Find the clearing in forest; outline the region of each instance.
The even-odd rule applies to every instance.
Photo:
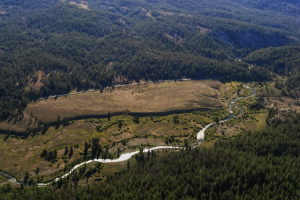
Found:
[[[25,110],[25,114],[34,116],[41,120],[51,121],[56,120],[58,116],[62,117],[70,117],[90,115],[98,115],[119,112],[163,112],[177,110],[185,110],[202,108],[221,107],[222,105],[219,99],[220,94],[219,91],[221,86],[220,82],[208,80],[206,81],[186,81],[180,82],[144,83],[137,85],[128,85],[113,89],[106,89],[102,94],[98,91],[82,93],[81,94],[69,95],[55,99],[42,100],[29,104]]]

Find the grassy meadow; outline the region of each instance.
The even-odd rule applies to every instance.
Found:
[[[46,181],[54,178],[62,174],[77,163],[83,160],[84,142],[91,143],[92,138],[99,138],[102,149],[112,157],[117,157],[120,153],[133,151],[138,149],[142,146],[147,147],[162,145],[184,146],[185,144],[192,145],[196,140],[196,135],[205,125],[218,119],[223,119],[228,115],[227,106],[229,101],[237,96],[237,91],[239,91],[239,95],[248,95],[249,91],[243,88],[240,83],[233,82],[220,85],[218,82],[210,81],[188,81],[186,82],[153,84],[118,88],[111,92],[107,91],[103,93],[89,93],[59,98],[55,100],[39,101],[31,105],[38,105],[42,102],[47,104],[49,108],[53,106],[50,102],[54,102],[63,105],[63,102],[71,102],[83,98],[83,96],[96,95],[102,96],[99,101],[103,101],[103,95],[112,99],[119,99],[119,95],[126,96],[136,96],[129,98],[139,99],[138,96],[148,96],[147,101],[150,104],[150,94],[160,91],[160,98],[166,98],[165,95],[169,95],[170,101],[179,103],[180,101],[184,102],[184,97],[182,93],[194,91],[193,95],[186,97],[190,100],[198,95],[197,99],[215,99],[211,103],[212,108],[206,111],[197,111],[186,113],[162,116],[155,116],[139,117],[138,122],[131,116],[125,114],[106,118],[93,118],[81,120],[73,120],[67,125],[62,125],[58,127],[51,127],[44,133],[30,136],[24,139],[12,136],[0,135],[0,151],[2,152],[0,156],[0,168],[18,177],[21,181],[25,172],[29,172],[30,176],[41,181]],[[203,145],[208,146],[212,146],[217,139],[227,139],[240,134],[247,130],[263,129],[265,126],[265,121],[267,114],[265,110],[254,111],[249,109],[249,105],[256,102],[255,98],[239,102],[239,106],[242,111],[237,118],[235,118],[226,123],[218,125],[208,130],[206,134],[206,140]],[[96,180],[101,181],[105,176],[113,173],[126,165],[127,164],[115,164],[103,165],[101,169],[91,180]],[[57,151],[57,159],[53,162],[45,161],[40,157],[42,150]],[[66,145],[69,149],[72,145],[74,151],[73,156],[70,158],[64,154]],[[138,103],[136,109],[147,109],[149,108],[141,106],[145,104],[144,100]],[[41,112],[45,117],[47,112],[52,113],[51,110]],[[37,168],[39,168],[38,176],[34,173]],[[169,105],[166,109],[171,109],[173,105]],[[176,99],[178,93],[178,98],[173,101],[171,96]],[[214,98],[208,95],[215,94]],[[167,106],[167,100],[163,103]],[[181,91],[176,90],[181,87]],[[139,93],[136,91],[144,91]],[[150,105],[149,109],[153,109]],[[199,91],[196,96],[196,91]]]
[[[43,121],[52,121],[57,119],[57,116],[66,117],[70,117],[86,115],[91,115],[104,114],[118,112],[163,112],[173,110],[180,110],[202,108],[222,107],[222,105],[219,99],[220,82],[207,80],[209,81],[193,81],[173,82],[151,83],[142,83],[138,85],[128,85],[113,89],[109,88],[105,90],[101,93],[98,91],[82,93],[83,94],[68,95],[61,97],[38,101],[28,105],[24,112],[27,115],[32,115]]]

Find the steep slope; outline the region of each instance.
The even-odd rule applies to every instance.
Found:
[[[219,7],[219,0],[209,1],[205,0],[201,1],[192,0],[188,1],[150,1],[138,0],[122,1],[118,0],[108,1],[62,1],[58,0],[44,1],[31,0],[18,2],[11,0],[5,0],[0,3],[1,16],[0,27],[0,68],[2,77],[1,82],[1,118],[5,118],[11,115],[20,115],[27,103],[40,97],[46,97],[50,95],[69,93],[72,89],[83,90],[91,88],[97,88],[101,89],[116,82],[127,82],[143,80],[153,80],[191,78],[198,79],[211,78],[226,81],[234,80],[247,81],[261,81],[270,79],[270,74],[257,66],[249,71],[247,65],[236,61],[236,58],[244,55],[251,51],[266,47],[288,45],[297,43],[297,20],[289,18],[280,12],[275,15],[250,7],[244,8],[231,0],[227,0]],[[42,81],[41,87],[33,89],[28,86],[38,71],[47,75]],[[254,20],[250,20],[257,11]]]
[[[257,51],[255,51],[246,56],[244,60],[249,63],[259,66],[263,66],[279,74],[290,75],[296,72],[300,72],[300,47],[298,46],[284,46],[286,47],[271,48],[261,49]]]

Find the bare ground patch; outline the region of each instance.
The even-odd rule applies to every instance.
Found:
[[[81,9],[88,10],[90,10],[88,3],[89,2],[83,1],[82,1],[78,3],[74,1],[71,1],[70,4],[71,5],[75,6]]]

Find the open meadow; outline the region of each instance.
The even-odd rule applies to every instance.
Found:
[[[185,110],[201,108],[210,108],[221,107],[222,105],[219,99],[219,91],[222,83],[215,81],[208,80],[206,81],[191,81],[173,82],[151,83],[142,83],[138,85],[127,85],[114,89],[108,88],[101,93],[98,91],[82,93],[83,94],[68,95],[61,97],[42,100],[29,104],[25,110],[25,115],[31,115],[38,118],[39,120],[48,121],[56,120],[59,115],[61,118],[68,117],[91,115],[98,115],[119,112],[141,112],[145,113],[150,112],[163,112],[175,110]]]
[[[188,102],[193,100],[199,104],[184,104],[188,107],[181,107],[187,109],[193,105],[204,106],[210,105],[211,109],[207,110],[157,116],[146,116],[137,118],[124,114],[107,118],[94,118],[70,121],[67,125],[62,125],[55,127],[50,127],[45,133],[35,134],[23,139],[16,137],[0,135],[0,151],[2,152],[0,156],[0,169],[14,175],[21,181],[25,172],[29,172],[31,177],[36,180],[46,181],[58,176],[76,163],[84,159],[83,155],[86,141],[90,146],[93,138],[98,138],[104,155],[111,157],[117,157],[120,153],[133,151],[139,149],[141,146],[148,147],[160,145],[170,145],[179,146],[192,145],[196,140],[196,135],[201,128],[210,123],[219,119],[224,119],[228,114],[227,105],[230,99],[236,98],[237,91],[240,91],[240,95],[247,96],[249,91],[241,89],[241,84],[237,83],[232,83],[222,84],[212,81],[186,81],[188,82],[154,84],[118,88],[111,92],[107,91],[103,93],[88,93],[43,101],[41,101],[31,104],[27,110],[38,105],[42,106],[47,106],[47,111],[40,111],[46,117],[47,112],[51,114],[52,103],[57,103],[62,106],[64,102],[79,101],[86,96],[101,97],[99,101],[103,101],[104,97],[112,99],[117,99],[121,96],[126,97],[137,102],[135,109],[142,109],[137,111],[144,111],[149,110],[153,112],[158,108],[153,107],[147,108],[145,100],[137,101],[139,95],[147,98],[147,105],[151,103],[150,94],[160,91],[160,96],[155,98],[165,99],[168,94],[171,102],[177,102],[178,108],[163,102],[168,109],[180,108],[179,101],[185,102],[182,93],[194,91],[194,95],[187,96]],[[250,103],[255,103],[255,98],[251,101],[241,102],[239,106],[245,111],[243,115],[224,124],[221,124],[208,130],[203,146],[211,146],[216,139],[225,139],[240,134],[245,130],[264,129],[266,114],[265,110],[259,111],[250,111],[248,107]],[[112,170],[117,170],[119,165],[108,164],[112,167],[105,166],[102,172],[97,173],[97,178],[102,179],[107,174],[111,174]],[[57,152],[56,158],[51,161],[46,161],[41,157],[41,153],[45,150],[52,152]],[[68,156],[65,152],[65,147],[74,149],[72,156]],[[207,104],[201,103],[206,98],[210,99]],[[72,111],[70,107],[66,106],[65,112]],[[52,112],[54,118],[58,117],[54,114],[60,110]],[[172,94],[174,98],[178,97],[175,101],[171,98]],[[98,107],[101,112],[101,103]],[[39,169],[38,175],[34,172]],[[214,98],[211,94],[215,94]],[[124,100],[123,105],[126,104]]]

